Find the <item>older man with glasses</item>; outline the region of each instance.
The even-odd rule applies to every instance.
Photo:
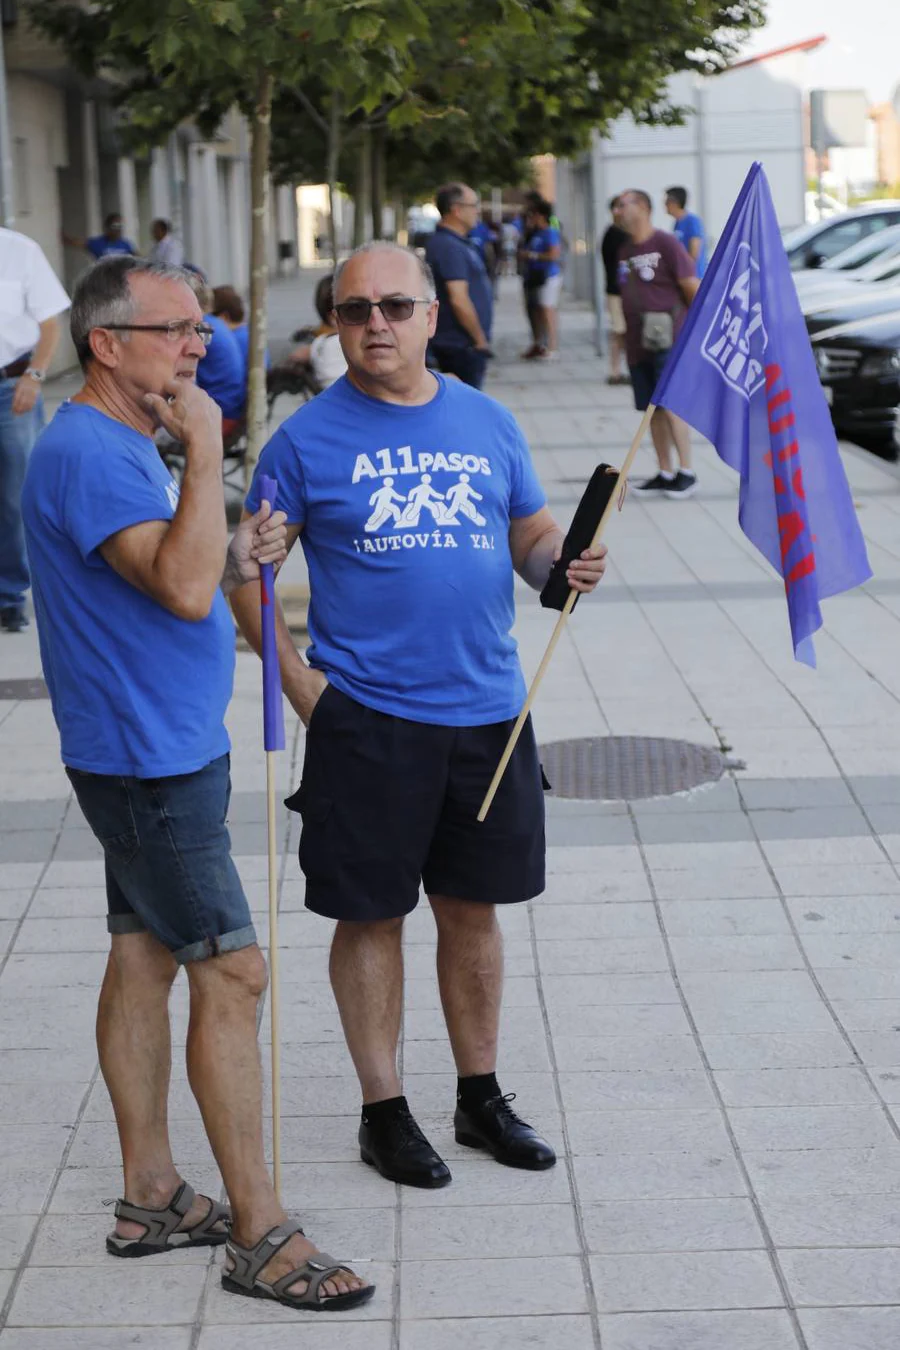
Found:
[[[222,1283],[230,1292],[275,1300],[292,1308],[343,1308],[369,1299],[373,1289],[308,1241],[280,1207],[266,1170],[262,1129],[261,1073],[256,1034],[258,1004],[266,984],[266,968],[231,852],[226,820],[230,792],[229,739],[223,721],[234,681],[234,628],[224,595],[259,576],[259,565],[285,557],[284,518],[262,507],[228,540],[222,483],[221,413],[194,381],[210,335],[185,272],[121,255],[96,264],[75,288],[71,332],[84,372],[84,386],[57,414],[32,453],[22,498],[43,667],[62,741],[62,758],[82,812],[104,849],[111,947],[96,1020],[100,1065],[112,1101],[123,1158],[124,1190],[106,1246],[110,1255],[130,1258],[227,1243]],[[188,1074],[232,1209],[192,1191],[174,1167],[166,1121],[172,1050],[168,998],[180,965],[186,970],[192,1004],[187,1043]],[[180,494],[151,439],[160,424],[186,448]]]
[[[544,815],[541,774],[531,723],[521,737],[485,825],[475,816],[526,694],[512,628],[514,571],[540,590],[562,543],[514,417],[495,400],[425,368],[426,345],[440,322],[433,278],[419,256],[395,245],[377,242],[356,251],[337,271],[335,315],[349,373],[287,420],[264,449],[244,514],[257,510],[262,472],[279,480],[278,506],[287,515],[289,547],[300,537],[311,575],[308,666],[278,614],[279,650],[285,693],[308,730],[302,781],[289,803],[304,819],[299,851],[309,909],[336,922],[330,956],[331,981],[363,1096],[359,1140],[362,1159],[392,1181],[430,1189],[448,1184],[451,1173],[419,1127],[403,1093],[397,1066],[403,1005],[402,929],[424,886],[437,927],[437,967],[441,1004],[458,1073],[455,1139],[510,1166],[536,1170],[554,1165],[554,1149],[514,1112],[496,1077],[504,957],[495,906],[525,902],[544,888]],[[250,644],[260,648],[259,606],[252,586],[234,591],[232,604]],[[604,573],[603,546],[572,562],[568,576],[576,590],[591,591]]]
[[[439,306],[436,329],[429,346],[430,357],[440,370],[476,388],[481,388],[490,351],[490,339],[493,315],[493,288],[482,253],[469,236],[479,218],[481,201],[471,188],[461,183],[451,183],[439,189],[435,198],[441,220],[426,243],[426,259],[435,279]]]

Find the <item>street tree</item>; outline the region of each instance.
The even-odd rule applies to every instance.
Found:
[[[89,76],[109,79],[126,120],[126,131],[134,147],[158,145],[181,122],[190,118],[209,136],[235,103],[249,119],[251,135],[250,355],[247,422],[249,464],[256,461],[267,431],[265,377],[268,199],[273,94],[277,88],[301,89],[305,81],[325,70],[333,75],[325,112],[329,126],[340,128],[342,118],[359,110],[365,113],[404,94],[411,41],[424,33],[423,7],[414,0],[93,0],[87,8],[76,0],[27,0],[31,21],[63,44],[77,68]],[[331,182],[335,183],[339,145],[333,137]]]

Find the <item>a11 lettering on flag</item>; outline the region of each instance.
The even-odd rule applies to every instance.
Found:
[[[744,533],[783,578],[796,659],[815,666],[812,636],[822,625],[820,601],[863,583],[872,573],[779,230],[769,186],[760,163],[751,168],[656,389],[652,402],[677,414],[713,444],[720,458],[740,474],[739,522]]]

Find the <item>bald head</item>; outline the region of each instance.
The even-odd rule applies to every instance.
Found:
[[[417,387],[425,374],[425,356],[428,340],[433,335],[437,314],[434,281],[428,265],[412,250],[388,242],[378,241],[355,250],[335,272],[334,297],[340,342],[352,378],[361,387],[378,397],[381,390],[403,390]],[[415,301],[407,318],[387,319],[377,303],[389,299],[406,299]],[[341,314],[342,306],[352,300],[369,302],[367,321],[360,323],[348,322]]]
[[[398,288],[389,293],[416,295],[432,300],[436,294],[434,278],[429,265],[413,250],[389,241],[373,241],[354,250],[336,269],[333,281],[335,304],[351,295],[363,294],[351,288],[358,276],[366,276],[375,269],[380,276],[392,275],[398,282]]]

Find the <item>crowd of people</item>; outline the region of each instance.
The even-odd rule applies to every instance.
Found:
[[[440,305],[426,355],[428,367],[480,390],[492,355],[491,339],[498,276],[516,273],[521,278],[530,339],[521,359],[540,362],[558,359],[558,317],[566,241],[552,204],[535,191],[525,194],[521,211],[501,218],[485,219],[478,192],[462,182],[443,185],[435,194],[440,221],[424,247]],[[645,410],[707,264],[707,243],[701,219],[688,209],[688,191],[675,185],[665,193],[665,210],[675,223],[672,231],[653,228],[651,198],[641,190],[624,191],[610,202],[612,220],[599,244],[605,277],[609,338],[609,384],[632,384],[636,409]],[[36,243],[6,230],[0,270],[25,296],[18,318],[0,315],[0,485],[0,627],[16,633],[28,625],[25,607],[28,573],[18,502],[27,454],[43,424],[41,386],[58,340],[57,316],[67,305],[66,295]],[[231,284],[211,288],[202,272],[184,261],[184,248],[167,220],[152,221],[149,263],[185,269],[202,309],[205,351],[196,379],[221,409],[226,449],[243,444],[249,369],[249,334],[243,298]],[[347,370],[334,303],[332,274],[322,276],[315,291],[316,322],[302,333],[277,368],[266,358],[270,402],[282,391],[312,396],[332,386]],[[657,409],[649,425],[658,460],[658,473],[634,487],[639,493],[684,500],[696,490],[688,427],[671,413]],[[64,234],[66,244],[84,249],[94,261],[139,255],[117,212],[107,215],[101,234],[81,240]]]
[[[302,816],[299,856],[309,910],[334,922],[328,971],[360,1090],[360,1158],[390,1182],[431,1189],[449,1184],[452,1172],[416,1121],[398,1071],[403,997],[402,924],[425,888],[437,926],[439,995],[458,1075],[452,1117],[455,1140],[506,1165],[536,1172],[556,1164],[554,1147],[515,1112],[497,1077],[504,962],[495,906],[531,900],[544,889],[544,805],[536,742],[528,722],[483,828],[475,815],[525,695],[514,641],[513,572],[541,591],[563,543],[513,416],[479,391],[490,359],[495,275],[512,263],[520,276],[533,340],[527,360],[555,359],[564,241],[552,204],[533,193],[519,223],[481,227],[478,193],[461,182],[438,190],[439,221],[424,254],[379,240],[355,250],[316,289],[318,321],[280,367],[310,369],[318,394],[285,421],[263,450],[238,529],[229,540],[221,481],[223,451],[244,417],[249,343],[241,295],[177,263],[177,240],[157,221],[153,256],[139,259],[115,216],[84,246],[97,260],[76,285],[69,323],[84,382],[42,435],[41,388],[70,300],[35,242],[0,230],[0,444],[0,622],[13,633],[25,626],[24,593],[32,580],[42,662],[74,796],[105,854],[110,952],[96,1021],[100,1062],[117,1121],[125,1185],[105,1248],[114,1257],[148,1256],[181,1247],[225,1245],[224,1290],[301,1309],[342,1309],[371,1299],[373,1287],[344,1262],[319,1251],[282,1209],[265,1165],[257,1017],[267,971],[228,839],[229,743],[224,724],[235,663],[232,611],[252,648],[260,651],[259,566],[283,561],[299,538],[310,570],[310,647],[303,660],[279,611],[277,644],[284,692],[307,731],[302,780],[287,805]],[[646,409],[705,267],[705,238],[681,188],[666,195],[676,232],[654,229],[650,196],[634,188],[617,195],[603,249],[614,346],[610,379],[620,382],[626,362],[637,408]],[[195,1194],[174,1164],[166,1124],[171,1048],[168,995],[182,965],[191,991],[188,1072],[230,1204]],[[686,424],[662,409],[650,421],[660,470],[638,490],[683,499],[696,488]],[[590,593],[606,569],[602,544],[568,564],[569,586]],[[185,476],[175,484],[154,445],[160,429],[184,448]],[[279,483],[274,512],[261,498],[262,474]]]

